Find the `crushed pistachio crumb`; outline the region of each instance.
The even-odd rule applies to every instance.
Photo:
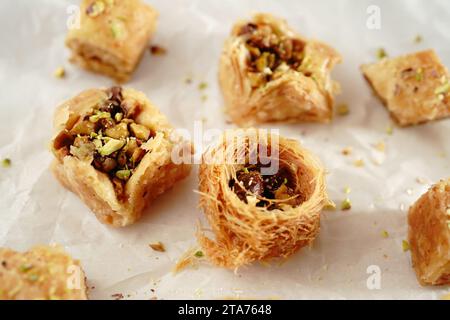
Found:
[[[348,198],[347,198],[343,200],[341,204],[341,210],[345,211],[350,210],[352,206],[351,203],[350,199]]]
[[[423,69],[424,68],[419,68],[416,70],[415,79],[420,82],[421,81],[422,81],[424,76]]]
[[[206,95],[202,95],[201,97],[201,101],[203,102],[206,102],[208,99],[208,95],[204,94]]]
[[[119,113],[121,112],[117,113],[116,114],[114,117],[117,122],[120,122],[123,118],[123,113]]]
[[[348,186],[347,186],[345,187],[344,187],[343,191],[345,192],[343,193],[350,194],[351,190],[352,189]]]
[[[106,112],[97,112],[97,113],[89,117],[89,121],[93,123],[95,123],[99,121],[101,119],[106,119],[110,117],[110,113]]]
[[[123,147],[125,143],[126,142],[122,140],[110,139],[105,145],[101,147],[98,151],[101,156],[108,156],[117,151]]]
[[[347,104],[342,104],[337,107],[337,111],[338,115],[343,116],[345,116],[349,114],[349,108]]]
[[[6,158],[2,160],[2,166],[5,168],[9,168],[11,165],[11,160],[8,158]]]
[[[20,272],[25,273],[29,271],[33,268],[33,265],[29,264],[23,264],[19,266],[19,270]]]
[[[414,42],[417,43],[421,43],[423,41],[423,37],[422,36],[418,34],[414,39]]]
[[[388,238],[389,236],[389,235],[388,231],[384,230],[381,232],[381,234],[383,238]]]
[[[403,252],[406,252],[410,250],[410,246],[408,241],[407,240],[403,240],[402,243],[402,248]]]
[[[166,250],[165,251],[165,247],[161,242],[158,242],[154,243],[148,245],[155,251],[160,252],[165,252]]]
[[[364,161],[362,159],[358,159],[354,161],[354,165],[357,167],[363,167],[364,165]]]
[[[111,30],[112,34],[115,39],[121,39],[124,37],[125,33],[125,26],[123,21],[119,20],[115,20],[111,22]]]
[[[343,155],[347,156],[351,154],[352,152],[352,148],[350,147],[345,147],[345,148],[341,150],[343,151],[341,151]]]
[[[60,79],[65,77],[66,73],[64,68],[63,67],[59,67],[54,71],[54,75],[56,78],[60,78]]]
[[[441,95],[448,93],[450,90],[450,81],[446,83],[441,86],[440,85],[437,89],[436,87],[435,94],[437,95],[439,95],[443,94]]]
[[[203,251],[199,250],[195,252],[194,256],[198,258],[202,258],[204,255]]]
[[[198,87],[199,90],[205,90],[208,86],[209,85],[205,82],[201,82]]]
[[[377,58],[380,60],[387,57],[388,56],[384,48],[379,48],[377,52]]]
[[[386,134],[391,135],[393,134],[393,129],[392,125],[388,125],[390,126],[387,126],[385,132],[386,130]]]

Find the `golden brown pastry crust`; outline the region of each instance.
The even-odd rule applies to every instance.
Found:
[[[61,247],[37,246],[26,252],[21,253],[5,248],[0,248],[0,300],[70,300],[87,300],[87,291],[84,273],[80,266],[79,261],[72,259]]]
[[[413,265],[419,282],[423,285],[439,285],[450,284],[450,178],[445,181],[441,181],[432,187],[410,208],[408,216],[409,230],[409,240]]]
[[[65,43],[72,51],[71,61],[88,70],[103,74],[113,78],[119,82],[126,82],[134,71],[147,47],[150,39],[155,32],[158,14],[153,8],[145,4],[140,0],[115,1],[97,0],[82,0],[81,7],[80,28],[70,29]],[[94,3],[103,3],[101,12],[97,15],[87,13]]]
[[[295,172],[295,176],[298,181],[298,192],[304,195],[305,201],[295,207],[287,205],[282,208],[269,211],[263,207],[258,207],[250,201],[245,204],[230,187],[229,182],[231,178],[235,178],[236,172],[242,165],[205,162],[205,157],[209,158],[213,154],[223,153],[236,155],[245,152],[245,146],[236,147],[235,145],[224,143],[223,137],[244,137],[258,136],[266,138],[270,147],[272,139],[266,132],[253,129],[249,129],[244,132],[236,131],[227,131],[217,145],[206,151],[199,172],[200,206],[204,212],[215,237],[214,241],[202,231],[198,234],[199,241],[207,257],[216,265],[228,268],[237,268],[255,261],[281,257],[288,257],[299,249],[311,243],[318,233],[320,226],[320,213],[323,207],[329,203],[326,192],[325,179],[325,173],[319,161],[296,141],[279,137],[279,155],[280,163],[287,165]]]
[[[239,34],[239,30],[250,21],[238,22],[233,28],[231,35],[226,41],[220,60],[219,71],[219,80],[225,103],[226,111],[234,123],[240,126],[251,126],[255,124],[269,122],[328,122],[332,119],[334,95],[340,90],[337,83],[331,80],[330,73],[334,66],[341,61],[340,55],[333,49],[327,45],[318,41],[305,39],[290,28],[285,21],[274,17],[269,14],[256,14],[250,22],[267,24],[274,27],[287,37],[297,39],[305,43],[304,52],[304,58],[300,68],[301,72],[288,70],[280,77],[267,83],[266,85],[256,88],[252,86],[247,66],[247,60],[249,56],[249,51],[245,45],[245,40]]]
[[[450,116],[450,90],[444,90],[449,82],[449,76],[448,71],[439,58],[433,50],[429,50],[389,59],[384,59],[378,63],[363,65],[361,69],[365,77],[375,92],[385,105],[390,113],[392,118],[401,126],[406,126],[415,125],[444,118]]]
[[[63,186],[79,196],[94,213],[101,222],[118,227],[130,225],[139,219],[147,205],[155,198],[169,189],[178,181],[189,175],[191,167],[189,164],[173,164],[171,154],[175,144],[170,140],[173,130],[165,116],[151,104],[144,94],[132,89],[123,89],[122,93],[124,104],[139,104],[143,110],[136,119],[136,123],[144,125],[155,132],[155,136],[149,139],[144,145],[148,152],[141,161],[133,174],[126,184],[125,189],[126,200],[124,202],[119,200],[108,175],[97,170],[89,163],[82,161],[75,157],[69,156],[55,159],[52,165],[52,171]],[[106,90],[92,89],[84,92],[72,99],[64,103],[56,110],[54,123],[55,136],[64,129],[72,114],[81,115],[89,114],[95,105],[107,99]]]

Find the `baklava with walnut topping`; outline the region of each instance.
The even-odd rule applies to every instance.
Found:
[[[238,22],[233,28],[231,35],[225,44],[220,61],[219,74],[220,83],[225,102],[226,110],[232,121],[241,126],[249,126],[259,123],[284,121],[289,122],[328,122],[332,119],[334,94],[338,91],[339,87],[337,83],[331,80],[330,74],[335,65],[341,61],[340,55],[333,49],[327,45],[317,41],[305,39],[290,28],[285,21],[274,17],[268,14],[257,14],[250,21]]]
[[[410,208],[408,216],[409,230],[409,243],[411,251],[412,261],[419,282],[423,285],[441,285],[450,284],[450,178],[441,181],[433,186]]]
[[[165,117],[150,103],[143,93],[130,89],[113,88],[106,90],[95,89],[86,91],[61,105],[55,115],[55,123],[56,135],[52,144],[53,152],[56,158],[53,165],[53,171],[61,183],[80,197],[97,216],[100,221],[116,226],[126,226],[136,221],[141,215],[147,204],[190,173],[190,164],[177,164],[172,161],[172,150],[184,143],[190,153],[190,142],[177,140],[172,128]]]
[[[390,113],[391,117],[401,126],[410,126],[444,118],[450,116],[450,80],[448,70],[441,62],[439,58],[433,50],[429,50],[406,55],[391,59],[385,58],[378,62],[373,64],[363,65],[361,68],[365,77],[377,95],[385,105]]]
[[[5,248],[0,248],[0,300],[87,300],[87,291],[84,273],[80,266],[79,261],[72,259],[60,246],[37,246],[26,252],[22,253]]]
[[[66,41],[67,46],[72,50],[71,61],[89,70],[109,76],[120,82],[126,82],[134,71],[147,47],[148,43],[156,28],[157,12],[140,0],[129,0],[125,1],[111,0],[82,0],[81,7],[80,26],[75,26],[69,31]]]

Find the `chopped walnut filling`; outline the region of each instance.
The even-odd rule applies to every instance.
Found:
[[[272,175],[261,175],[261,165],[251,165],[239,170],[236,174],[236,179],[232,178],[229,182],[229,186],[239,198],[243,202],[248,203],[247,196],[256,197],[257,201],[255,206],[264,207],[269,210],[281,209],[280,204],[286,204],[294,207],[300,205],[304,200],[302,195],[296,192],[296,182],[291,171],[287,168],[280,168],[276,174]]]
[[[108,99],[95,107],[93,111],[82,118],[78,116],[69,118],[65,129],[54,139],[54,147],[58,154],[63,157],[69,155],[90,163],[98,170],[109,175],[119,199],[124,201],[125,189],[125,184],[132,175],[147,152],[141,146],[153,136],[150,129],[143,125],[136,123],[134,119],[138,116],[141,111],[139,105],[130,108],[123,104],[122,89],[118,87],[114,87],[108,90]]]
[[[272,26],[268,24],[261,23],[257,24],[253,23],[248,23],[241,28],[238,35],[244,37],[247,48],[249,52],[248,67],[248,72],[249,78],[253,87],[258,87],[278,78],[284,73],[290,69],[298,71],[304,59],[304,49],[305,43],[299,39],[288,37]],[[304,75],[311,76],[309,73]]]

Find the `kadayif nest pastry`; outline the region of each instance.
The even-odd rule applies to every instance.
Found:
[[[212,235],[199,231],[199,241],[206,255],[214,264],[228,268],[236,268],[257,261],[290,256],[299,249],[312,243],[319,231],[321,210],[329,203],[325,185],[325,170],[315,156],[305,149],[298,142],[261,130],[249,129],[244,131],[240,130],[228,131],[212,146],[204,154],[199,173],[200,205],[206,216],[212,231]]]

